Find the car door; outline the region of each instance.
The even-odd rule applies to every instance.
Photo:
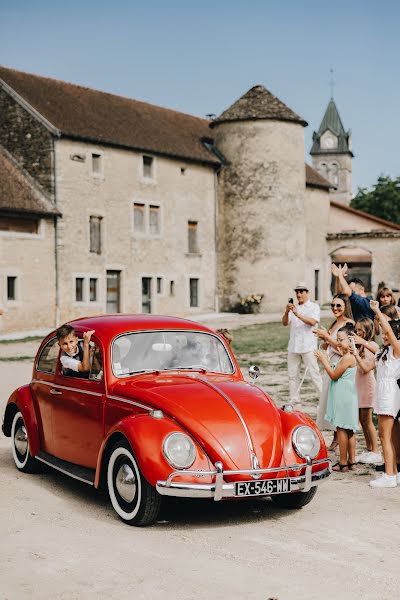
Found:
[[[54,397],[52,417],[53,425],[54,455],[66,461],[86,467],[95,468],[100,447],[103,440],[105,391],[102,363],[102,353],[98,339],[91,338],[94,343],[94,350],[89,378],[73,377],[65,376],[62,372],[60,362],[58,363],[54,386],[58,393]]]
[[[53,433],[52,424],[52,408],[54,399],[58,393],[54,386],[55,376],[60,349],[58,343],[57,338],[54,336],[44,344],[35,363],[33,377],[31,383],[31,388],[36,417],[37,418],[40,440],[41,449],[50,454],[54,453]]]

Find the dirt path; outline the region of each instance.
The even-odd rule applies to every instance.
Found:
[[[268,499],[225,503],[185,501],[168,503],[154,527],[142,529],[126,526],[116,517],[105,495],[53,471],[35,476],[19,474],[13,464],[9,441],[0,434],[0,600],[127,600],[133,598],[144,600],[227,600],[266,600],[272,596],[282,600],[352,600],[358,597],[364,600],[392,600],[398,596],[398,565],[400,489],[372,490],[368,487],[368,468],[349,474],[335,474],[321,486],[313,502],[302,510],[293,512],[278,510]],[[31,366],[29,362],[0,362],[1,414],[9,392],[30,378]]]

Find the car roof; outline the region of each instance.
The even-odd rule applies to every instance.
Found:
[[[171,329],[194,330],[215,333],[215,332],[201,324],[186,319],[175,317],[160,315],[138,314],[116,314],[112,315],[102,315],[82,318],[73,320],[67,323],[80,331],[91,330],[95,330],[95,336],[101,339],[105,343],[109,342],[117,336],[123,333],[133,331]]]

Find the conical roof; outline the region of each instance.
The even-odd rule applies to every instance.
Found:
[[[262,85],[255,85],[238,100],[211,123],[211,127],[215,127],[218,123],[234,121],[261,120],[269,119],[276,120],[296,122],[301,124],[307,127],[307,122],[305,121]]]
[[[343,125],[337,108],[333,98],[331,98],[320,125],[318,132],[314,132],[313,137],[313,143],[310,154],[335,153],[335,154],[342,153],[351,153],[349,142],[350,132],[346,132]],[[334,150],[321,148],[320,140],[322,135],[328,130],[329,130],[337,136],[338,140],[338,144]]]

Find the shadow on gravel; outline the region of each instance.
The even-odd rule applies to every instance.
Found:
[[[246,499],[216,502],[212,500],[182,499],[164,498],[158,520],[152,527],[159,529],[187,529],[203,527],[219,527],[252,523],[274,521],[296,511],[277,508],[269,498]],[[91,486],[67,476],[43,464],[40,465],[40,472],[36,474],[26,474],[18,472],[14,465],[10,449],[0,450],[0,468],[7,478],[18,478],[22,488],[24,479],[29,480],[29,484],[44,490],[48,493],[58,496],[64,501],[72,504],[70,510],[79,513],[86,518],[119,520],[110,503],[107,492],[96,490]]]

